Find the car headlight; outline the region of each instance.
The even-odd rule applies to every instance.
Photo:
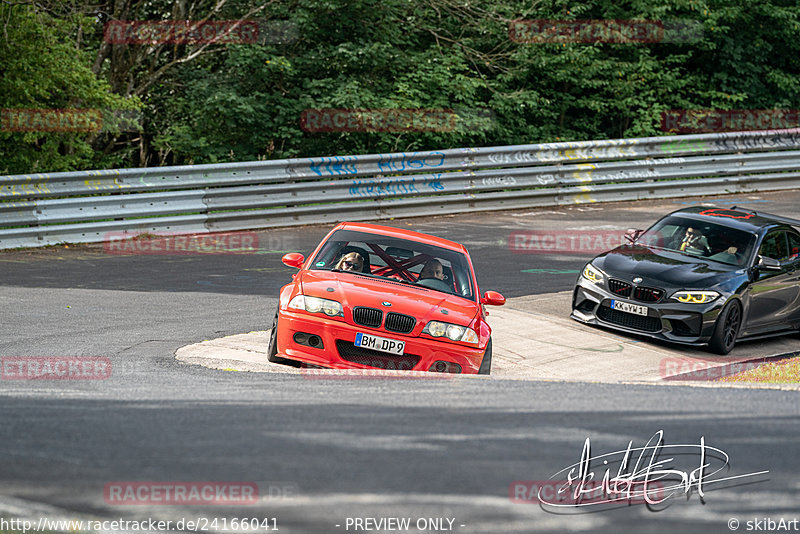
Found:
[[[582,276],[588,280],[596,284],[603,284],[605,276],[600,270],[594,267],[590,264],[587,264],[582,273]]]
[[[322,313],[332,317],[339,316],[343,316],[343,309],[341,304],[337,301],[308,296],[300,294],[294,297],[290,302],[288,308],[303,310],[312,313]]]
[[[478,337],[474,330],[467,327],[457,325],[438,321],[429,321],[421,332],[431,335],[433,337],[446,337],[453,341],[460,341],[475,344],[479,342]]]
[[[720,294],[714,291],[679,291],[674,293],[671,298],[682,303],[703,304],[711,302],[718,298]]]

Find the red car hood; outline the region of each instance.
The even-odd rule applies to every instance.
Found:
[[[430,289],[411,286],[401,283],[347,273],[320,271],[303,271],[300,281],[303,294],[338,301],[348,310],[356,306],[363,306],[377,308],[387,312],[391,311],[416,317],[419,325],[433,319],[468,327],[478,312],[478,303],[457,296]],[[391,308],[381,304],[385,301],[391,303]],[[448,315],[441,313],[440,309],[447,309]]]

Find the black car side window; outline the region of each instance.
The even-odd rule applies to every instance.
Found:
[[[786,232],[782,231],[776,231],[770,233],[765,237],[759,250],[759,255],[781,261],[785,261],[788,257],[787,239]]]
[[[800,235],[793,233],[788,233],[788,244],[789,248],[788,255],[788,261],[800,261]]]

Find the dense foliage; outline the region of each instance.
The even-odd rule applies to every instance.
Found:
[[[122,127],[110,121],[100,132],[0,132],[0,173],[22,173],[97,168],[198,163],[556,141],[662,135],[661,112],[672,109],[799,109],[800,101],[800,8],[794,0],[666,0],[658,5],[648,0],[617,1],[417,0],[195,0],[0,0],[0,109],[91,109],[137,112],[137,120]],[[532,43],[509,33],[511,21],[536,19],[688,21],[693,31],[645,43],[556,42]],[[259,42],[242,44],[113,44],[104,39],[104,25],[112,20],[260,20]],[[464,120],[448,131],[399,132],[306,132],[300,127],[303,110],[321,108],[398,109],[450,109]]]

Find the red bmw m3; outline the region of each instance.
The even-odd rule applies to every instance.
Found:
[[[491,290],[481,296],[469,255],[464,245],[421,233],[377,225],[343,222],[334,228],[307,259],[297,252],[283,255],[283,264],[299,269],[292,282],[282,288],[268,349],[269,361],[276,363],[338,369],[373,369],[426,371],[448,373],[489,374],[491,367],[491,330],[485,319],[485,305],[503,305],[506,298]]]

